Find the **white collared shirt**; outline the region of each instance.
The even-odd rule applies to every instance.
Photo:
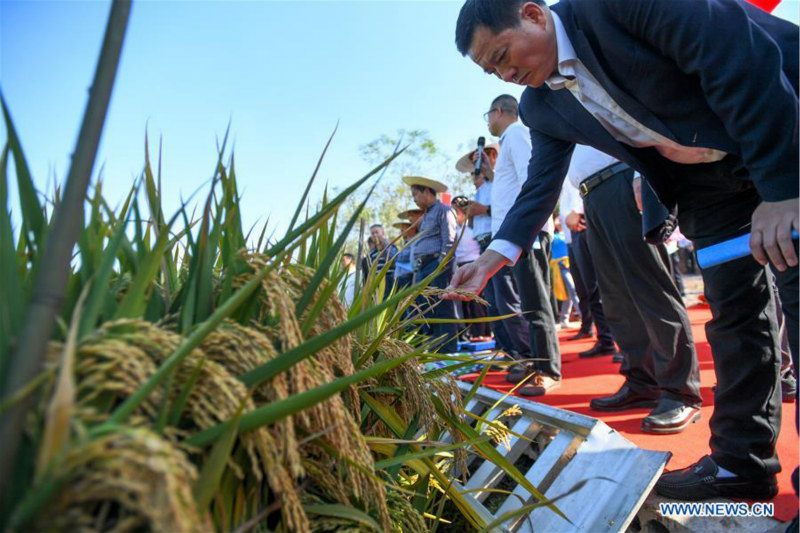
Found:
[[[523,184],[527,180],[529,164],[532,150],[529,129],[519,122],[515,122],[508,126],[500,138],[500,149],[495,167],[491,190],[492,230],[492,234],[497,234],[508,212],[514,204]],[[553,234],[553,224],[551,219],[541,230]]]
[[[492,234],[492,217],[489,215],[478,215],[473,217],[473,222],[472,229],[476,238]],[[484,183],[476,190],[475,201],[486,206],[491,206],[491,196],[492,182],[488,181],[484,181]]]
[[[583,213],[583,202],[578,190],[569,180],[565,180],[562,189],[559,200],[559,214],[566,243],[571,245],[572,239],[572,233],[566,224],[566,218],[571,212]]]
[[[457,228],[457,238],[460,237],[455,253],[456,264],[458,265],[471,262],[477,259],[480,255],[480,247],[474,236],[473,229],[468,226],[463,226],[459,225]]]
[[[491,189],[491,228],[493,236],[498,232],[504,220],[506,215],[513,205],[527,177],[529,163],[531,155],[531,144],[529,130],[518,121],[508,126],[500,138],[500,148],[494,170],[494,176]]]
[[[567,173],[567,180],[577,190],[579,190],[580,183],[596,173],[606,168],[619,162],[617,159],[601,151],[589,146],[583,145],[576,145],[574,149],[571,161]]]
[[[695,164],[719,161],[727,155],[723,151],[702,147],[686,147],[648,128],[637,121],[618,105],[584,65],[577,56],[557,12],[551,11],[553,18],[557,44],[558,60],[558,73],[547,79],[545,83],[553,90],[566,88],[588,112],[592,114],[617,141],[636,147],[653,147],[664,157],[680,164]]]

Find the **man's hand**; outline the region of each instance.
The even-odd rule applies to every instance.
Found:
[[[451,291],[455,289],[478,294],[482,291],[490,277],[503,267],[509,261],[506,257],[492,250],[487,250],[475,261],[461,268],[457,269],[449,285],[446,290]],[[453,292],[440,295],[442,298],[467,301],[469,297]]]
[[[481,166],[481,173],[487,180],[491,181],[494,177],[494,173],[491,162],[487,154],[484,151],[481,156],[482,161]]]
[[[570,231],[575,232],[580,232],[586,230],[586,225],[585,218],[583,214],[573,211],[565,217],[565,223]]]
[[[640,176],[638,176],[633,179],[632,184],[635,200],[637,207],[640,212],[642,211],[642,180]]]
[[[486,205],[473,201],[471,201],[468,205],[466,209],[466,214],[471,217],[483,215],[487,213],[488,209]]]
[[[750,248],[753,256],[759,264],[766,265],[770,261],[778,271],[782,271],[798,265],[798,259],[794,249],[791,234],[792,229],[799,230],[800,226],[798,222],[798,198],[775,202],[762,202],[753,213],[750,241]]]

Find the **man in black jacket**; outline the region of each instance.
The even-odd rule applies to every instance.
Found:
[[[742,1],[732,0],[563,0],[550,8],[542,3],[513,0],[467,0],[460,14],[456,31],[457,47],[488,73],[528,87],[521,98],[520,116],[531,131],[532,157],[528,178],[496,239],[525,250],[554,209],[575,143],[590,145],[628,164],[643,176],[643,232],[652,242],[665,238],[664,211],[678,208],[681,230],[699,249],[750,232],[752,256],[703,270],[706,295],[714,317],[707,327],[718,380],[709,455],[684,470],[664,474],[655,489],[663,495],[695,500],[718,496],[766,499],[778,493],[775,474],[781,468],[774,448],[780,426],[779,360],[776,354],[777,327],[771,313],[774,307],[764,265],[772,262],[790,332],[793,359],[797,358],[798,306],[797,244],[791,240],[791,228],[798,229],[798,28]],[[516,259],[493,251],[494,241],[484,255],[453,278],[451,286],[476,291],[501,265]]]

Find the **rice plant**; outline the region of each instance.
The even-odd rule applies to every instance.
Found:
[[[450,500],[476,530],[486,525],[450,482],[465,453],[478,453],[524,480],[515,468],[500,461],[491,443],[464,422],[459,392],[446,371],[424,371],[421,363],[445,357],[430,351],[433,340],[418,334],[418,312],[407,312],[432,278],[382,298],[388,265],[371,271],[348,310],[339,301],[339,263],[345,240],[370,196],[337,233],[337,210],[354,191],[377,177],[401,150],[331,199],[326,193],[314,213],[304,212],[315,171],[283,238],[266,238],[266,224],[257,236],[242,227],[235,162],[224,137],[198,216],[187,203],[168,216],[162,204],[160,165],[151,164],[149,143],[145,137],[143,170],[120,207],[112,208],[104,197],[101,181],[77,200],[81,214],[67,267],[49,263],[48,254],[69,199],[52,196],[50,211],[36,189],[8,108],[2,101],[8,140],[0,158],[0,351],[1,417],[18,414],[23,426],[2,452],[8,468],[0,503],[0,528],[9,531],[371,531],[416,532],[436,530],[444,501]],[[45,327],[43,363],[34,366],[34,375],[19,386],[9,378],[32,364],[20,350],[33,326],[27,317],[43,279],[64,295],[51,335]],[[13,228],[8,196],[9,167],[13,159],[20,198],[20,227]],[[439,441],[445,431],[453,437],[449,445]]]

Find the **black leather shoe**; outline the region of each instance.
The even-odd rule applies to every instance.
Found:
[[[660,496],[688,501],[698,501],[716,497],[735,498],[762,501],[774,498],[778,492],[777,482],[775,474],[758,479],[751,479],[738,476],[730,477],[718,477],[719,468],[713,459],[709,456],[704,456],[698,462],[683,469],[664,473],[654,487],[656,491]]]
[[[605,411],[615,411],[643,407],[656,407],[657,401],[655,398],[638,394],[632,391],[626,383],[620,389],[617,393],[609,396],[591,399],[590,406],[593,410]]]
[[[700,412],[699,408],[686,405],[680,401],[666,398],[662,398],[654,410],[641,422],[641,430],[647,433],[668,434],[680,433],[690,424],[700,419]]]
[[[598,342],[590,349],[586,351],[579,352],[579,358],[589,358],[608,355],[612,355],[617,353],[616,349],[614,345],[603,345]]]
[[[591,338],[593,336],[591,332],[578,331],[575,335],[572,336],[567,338],[566,340],[570,341],[579,340],[587,338]]]

